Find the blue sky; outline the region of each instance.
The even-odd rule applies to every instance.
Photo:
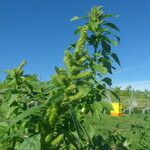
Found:
[[[0,0],[0,70],[10,69],[18,65],[23,59],[27,60],[28,64],[25,68],[26,73],[35,73],[39,75],[42,80],[49,80],[50,75],[54,73],[54,66],[62,66],[65,47],[66,49],[69,44],[76,40],[77,37],[73,35],[73,31],[75,30],[76,26],[80,25],[80,22],[68,22],[74,16],[81,16],[87,13],[90,9],[92,7],[96,5],[103,5],[105,13],[111,13],[120,15],[121,16],[114,21],[120,29],[121,44],[115,50],[119,56],[122,65],[112,76],[114,85],[116,85],[124,87],[131,84],[136,89],[144,89],[146,88],[150,90],[150,44],[149,40],[150,30],[150,0]],[[4,76],[1,72],[0,76],[1,80]]]

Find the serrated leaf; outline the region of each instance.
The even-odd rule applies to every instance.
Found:
[[[109,31],[105,30],[106,35],[110,35],[111,37],[111,35],[115,37],[116,38],[118,43],[120,43],[120,37],[113,33]]]
[[[12,126],[18,122],[29,116],[34,114],[41,110],[42,107],[43,109],[44,105],[38,105],[40,106],[35,106],[31,108],[26,110],[15,118],[14,119],[11,124]]]
[[[116,25],[110,22],[105,23],[104,25],[109,27],[115,30],[119,31],[119,30]]]
[[[111,47],[107,42],[103,41],[102,42],[102,46],[103,50],[102,48],[102,54],[105,55],[110,53],[111,51]]]
[[[108,72],[107,68],[105,67],[101,64],[97,64],[93,63],[93,68],[101,74],[106,75]]]
[[[112,80],[109,78],[107,77],[102,80],[103,81],[109,85],[110,87],[112,84]]]
[[[108,56],[107,59],[105,55],[105,58],[102,58],[98,59],[99,62],[103,64],[103,65],[107,70],[110,74],[112,74],[112,70],[111,67],[112,69],[111,61],[110,61]]]
[[[116,61],[117,64],[118,62],[119,66],[121,66],[120,61],[118,57],[115,53],[113,53],[111,54],[112,58]]]
[[[111,41],[108,37],[103,35],[102,38],[102,40],[107,42],[110,43],[111,43]]]

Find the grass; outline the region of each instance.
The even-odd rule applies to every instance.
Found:
[[[91,130],[92,128],[97,135],[99,134],[102,135],[105,139],[110,138],[110,133],[114,136],[114,140],[120,140],[120,136],[122,139],[122,137],[126,139],[127,142],[130,147],[129,149],[136,150],[141,149],[145,149],[149,148],[150,150],[150,116],[148,115],[139,114],[136,114],[132,115],[125,115],[123,116],[115,117],[108,115],[102,115],[100,118],[100,119],[90,116],[92,117],[88,117],[88,119],[87,124],[90,120],[91,125],[92,123]],[[116,136],[119,135],[118,137]]]

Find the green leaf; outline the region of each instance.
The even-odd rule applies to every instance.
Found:
[[[8,140],[9,139],[14,139],[12,138],[22,136],[16,133],[12,133],[8,135],[1,138],[0,139],[0,143],[2,143]]]
[[[39,135],[35,135],[35,136],[30,137],[25,140],[19,147],[17,150],[41,150],[40,136]]]
[[[36,113],[41,110],[42,107],[43,109],[44,105],[38,105],[40,106],[35,106],[31,108],[26,110],[15,118],[14,119],[11,124],[12,126],[18,122],[23,120],[25,118]]]
[[[118,18],[119,16],[119,15],[107,14],[106,14],[102,16],[103,19],[107,18],[105,19],[112,17]]]
[[[113,110],[112,104],[110,102],[106,101],[101,101],[102,106],[106,109],[110,111]]]
[[[103,19],[113,17],[113,15],[111,14],[106,14],[102,16]]]
[[[118,46],[119,44],[119,42],[117,41],[111,40],[111,44],[114,46]]]
[[[112,58],[116,61],[117,64],[118,62],[119,66],[121,66],[120,61],[118,57],[115,53],[113,53],[111,54]]]
[[[96,116],[100,116],[101,111],[102,113],[102,108],[103,108],[101,104],[101,101],[97,102],[96,102],[91,105],[91,106],[93,110],[93,114]]]
[[[79,144],[77,137],[76,139],[75,135],[72,134],[65,131],[63,131],[64,137],[65,135],[65,140],[69,141],[70,145],[71,143],[74,148],[75,149],[80,150],[81,149],[80,146],[81,148],[80,142]]]
[[[111,47],[107,42],[103,41],[102,41],[101,45],[102,43],[102,54],[105,55],[110,53],[111,51]]]
[[[98,62],[103,64],[103,65],[111,75],[112,73],[112,67],[111,60],[109,59],[110,58],[105,56],[105,58],[103,57],[99,58],[98,61]]]
[[[111,40],[112,39],[110,39],[106,36],[103,35],[102,38],[102,40],[107,42],[111,44],[112,43]]]
[[[18,65],[18,69],[22,69],[27,63],[26,60],[23,60],[19,66]]]
[[[107,90],[111,93],[112,93],[112,94],[120,103],[120,98],[116,93],[111,90]]]
[[[115,34],[111,32],[106,30],[106,32],[105,30],[106,35],[114,36],[117,40],[118,43],[120,43],[120,37]]]
[[[74,33],[75,35],[79,33],[81,33],[79,32],[83,29],[82,28],[80,25],[79,28],[78,26]]]
[[[75,16],[70,20],[71,22],[74,21],[81,19],[81,17]]]
[[[76,47],[76,43],[73,43],[72,45],[71,43],[68,49],[69,50],[70,50]]]
[[[113,34],[113,35],[117,40],[118,43],[120,43],[120,37],[118,37],[118,36]]]
[[[58,90],[56,94],[54,94],[51,98],[46,101],[45,105],[49,106],[50,103],[54,103],[58,101],[59,99],[60,101],[60,96],[62,96],[64,92],[63,88],[62,90],[61,88],[60,90]]]
[[[0,122],[0,134],[7,132],[10,127],[8,123],[4,122]]]
[[[14,106],[12,107],[8,107],[8,108],[5,113],[4,115],[7,120],[14,112],[18,107],[19,106]]]
[[[74,126],[78,134],[79,138],[83,139],[82,138],[82,137],[80,125],[75,112],[72,106],[70,105],[69,104],[70,115],[71,113],[72,120],[74,124]]]
[[[0,94],[3,94],[11,89],[8,88],[2,88],[4,89],[0,89]]]
[[[81,148],[81,140],[83,137],[82,132],[83,134],[82,129],[80,125],[80,122],[78,121],[76,113],[71,104],[68,106],[69,108],[72,120],[74,124],[75,129],[76,129],[77,134],[79,138],[78,140],[78,144],[80,145]],[[79,141],[79,139],[80,139],[80,140]]]
[[[107,77],[102,80],[103,81],[109,85],[110,87],[112,84],[112,80],[109,78]]]
[[[74,123],[74,125],[80,139],[79,144],[83,138],[83,131],[85,133],[88,139],[91,144],[92,145],[93,145],[92,141],[88,133],[84,127],[83,128],[82,123],[81,125],[77,118],[76,112],[75,111],[71,105],[69,105],[69,107],[72,119]]]
[[[55,70],[58,75],[59,73],[59,69],[56,65],[55,67]]]
[[[109,27],[115,30],[119,31],[119,30],[116,25],[110,22],[105,23],[104,25]]]
[[[88,140],[91,145],[91,146],[94,150],[94,145],[89,133],[85,127],[81,124],[80,125],[81,129],[82,129],[87,137]],[[86,122],[86,121],[85,120],[85,122]]]
[[[101,74],[106,75],[108,72],[107,68],[105,67],[101,64],[97,64],[93,63],[93,68]]]
[[[70,20],[71,22],[74,21],[79,20],[85,18],[83,19],[87,19],[87,16],[77,17],[79,16],[75,16]]]

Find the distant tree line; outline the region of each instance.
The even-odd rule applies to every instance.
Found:
[[[120,99],[121,104],[122,102],[123,108],[123,113],[127,114],[136,113],[144,113],[142,114],[149,113],[150,111],[150,91],[146,90],[143,91],[139,90],[135,90],[130,86],[126,87],[125,89],[121,89],[121,87],[114,87],[113,90],[114,93],[117,93],[117,95]],[[112,94],[111,96],[111,101],[117,101],[116,96],[115,98]]]

